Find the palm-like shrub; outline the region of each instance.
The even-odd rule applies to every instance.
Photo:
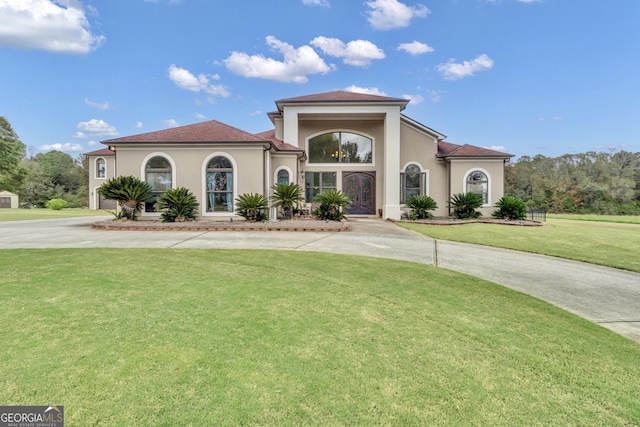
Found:
[[[303,190],[297,183],[277,183],[272,186],[274,192],[272,199],[274,202],[274,206],[282,208],[284,217],[287,218],[291,218],[294,210],[300,202],[304,201]]]
[[[150,200],[153,196],[151,185],[132,176],[120,176],[111,179],[100,186],[97,191],[101,195],[108,200],[116,200],[120,208],[120,215],[125,218],[135,220],[142,209],[146,201]]]
[[[256,193],[246,193],[239,196],[236,200],[236,213],[251,222],[264,221],[268,219],[268,200],[262,194]]]
[[[168,190],[161,194],[156,205],[157,210],[163,211],[161,215],[162,222],[183,222],[189,220],[195,220],[197,213],[197,209],[199,205],[195,196],[191,191],[183,187]]]
[[[468,219],[477,218],[483,215],[475,209],[477,209],[482,206],[483,200],[481,196],[475,193],[468,192],[470,193],[462,193],[456,194],[451,197],[451,205],[453,208],[453,214],[455,218],[462,219]]]
[[[411,209],[408,215],[409,219],[413,220],[424,219],[428,219],[433,217],[433,215],[430,211],[437,209],[437,203],[429,196],[419,196],[415,195],[407,199],[405,203],[407,207]]]
[[[527,209],[525,203],[520,199],[516,197],[510,196],[505,196],[500,199],[496,204],[498,210],[492,213],[492,216],[502,219],[513,220],[521,220],[526,218],[527,213]]]
[[[339,221],[347,216],[342,210],[351,204],[351,200],[340,191],[333,189],[328,189],[319,194],[314,197],[314,202],[321,204],[314,212],[317,217],[322,220]]]

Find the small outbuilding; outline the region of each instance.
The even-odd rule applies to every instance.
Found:
[[[19,197],[18,195],[8,191],[0,191],[0,209],[7,208],[19,208]]]

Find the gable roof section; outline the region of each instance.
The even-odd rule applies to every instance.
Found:
[[[346,103],[367,103],[396,104],[400,105],[402,111],[410,101],[408,99],[397,98],[344,91],[333,91],[329,92],[282,99],[275,101],[279,111],[282,112],[282,106],[286,104],[310,104],[323,103],[327,104]]]
[[[215,120],[188,125],[157,131],[102,141],[103,144],[112,145],[123,143],[193,143],[228,142],[264,142],[266,141],[255,135]]]
[[[270,141],[275,149],[278,151],[302,152],[303,150],[291,144],[286,143],[280,140],[275,137],[275,129],[267,131],[256,134],[258,138]]]
[[[466,145],[459,145],[441,141],[438,144],[438,148],[437,157],[442,159],[455,158],[495,158],[508,159],[514,156],[513,155],[498,151],[465,144]]]

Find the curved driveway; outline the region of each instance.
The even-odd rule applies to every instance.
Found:
[[[482,278],[542,299],[594,322],[640,343],[640,274],[550,257],[494,248],[432,239],[385,221],[370,219],[350,219],[352,231],[339,233],[315,232],[265,232],[229,231],[219,232],[159,231],[105,231],[92,229],[90,224],[100,218],[83,218],[4,222],[0,223],[0,249],[23,248],[211,248],[235,249],[248,248],[284,250],[317,251],[397,259],[434,265]]]

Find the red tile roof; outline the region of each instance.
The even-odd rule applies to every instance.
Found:
[[[396,98],[352,92],[344,91],[335,91],[331,92],[328,92],[303,96],[277,100],[276,104],[280,110],[280,104],[299,103],[342,103],[365,102],[390,103],[395,103],[402,104],[404,108],[409,102],[409,100],[400,98]]]
[[[275,129],[263,132],[262,132],[255,135],[261,139],[268,140],[272,142],[274,147],[279,151],[295,151],[302,152],[303,150],[291,144],[286,143],[280,140],[275,137]]]
[[[214,120],[188,125],[157,131],[107,140],[101,143],[113,145],[119,143],[181,143],[228,142],[261,142],[265,141],[255,135],[239,129]]]
[[[103,148],[105,149],[101,149],[90,152],[85,154],[85,156],[102,156],[115,155],[115,152],[114,152],[107,148]]]
[[[513,155],[498,151],[470,145],[467,144],[463,145],[459,145],[441,141],[438,144],[438,150],[437,157],[442,158],[447,158],[456,157],[460,158],[465,157],[482,157],[505,158],[513,157]]]

